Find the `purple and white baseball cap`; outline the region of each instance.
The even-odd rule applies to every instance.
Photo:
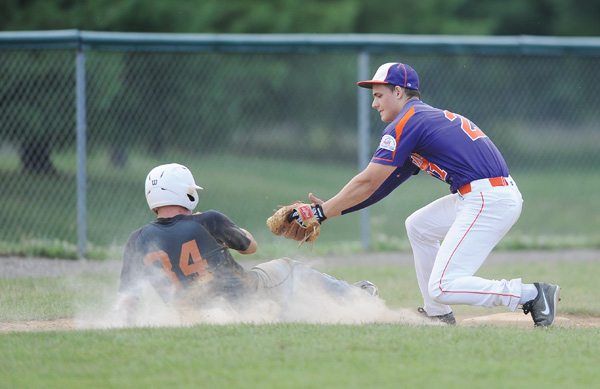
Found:
[[[360,87],[372,89],[373,84],[391,84],[400,86],[404,88],[418,90],[419,86],[419,79],[416,71],[408,65],[401,63],[386,63],[379,67],[372,80],[361,81],[356,84]]]

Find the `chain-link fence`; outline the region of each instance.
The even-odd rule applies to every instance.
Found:
[[[520,244],[599,245],[598,210],[599,124],[600,39],[538,39],[476,38],[441,38],[422,41],[408,37],[338,36],[221,36],[162,34],[114,34],[67,32],[63,35],[0,33],[0,177],[2,181],[0,253],[20,252],[30,245],[72,245],[84,253],[93,248],[122,247],[130,232],[153,219],[143,197],[143,182],[148,170],[161,163],[178,162],[189,166],[203,187],[201,209],[217,208],[267,242],[272,239],[263,223],[277,205],[306,197],[309,190],[322,190],[323,198],[334,195],[371,156],[384,125],[370,107],[369,92],[356,87],[357,79],[371,76],[381,63],[400,60],[413,66],[421,77],[422,101],[463,115],[474,121],[501,149],[525,197],[524,215],[508,236]],[[366,240],[357,216],[349,216],[326,232],[334,242],[363,241],[362,247],[383,248],[385,240],[404,239],[403,219],[417,207],[447,192],[447,186],[420,176],[371,209]]]

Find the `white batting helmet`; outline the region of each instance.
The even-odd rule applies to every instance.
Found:
[[[198,202],[198,195],[197,190],[203,188],[195,184],[193,176],[189,169],[181,164],[174,163],[157,166],[148,173],[145,183],[145,192],[148,205],[152,211],[156,213],[155,209],[159,207],[170,205],[176,205],[181,206],[191,211],[195,208]]]

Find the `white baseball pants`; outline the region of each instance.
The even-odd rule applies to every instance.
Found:
[[[464,304],[489,307],[506,306],[512,311],[516,310],[521,294],[521,279],[504,280],[489,280],[474,276],[491,251],[519,218],[523,200],[515,182],[509,177],[507,186],[492,187],[488,180],[478,180],[471,183],[472,191],[464,195],[452,194],[439,199],[420,209],[406,219],[406,228],[413,252],[418,283],[424,300],[424,308],[429,316],[443,315],[451,312],[450,305]]]

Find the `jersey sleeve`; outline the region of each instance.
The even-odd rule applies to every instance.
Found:
[[[420,119],[415,114],[415,110],[413,106],[404,113],[401,112],[395,120],[386,127],[382,134],[379,145],[372,158],[371,162],[399,167],[403,165],[412,152],[418,145],[422,132],[420,128]]]
[[[142,255],[140,250],[137,247],[141,233],[141,229],[133,232],[130,236],[127,242],[123,257],[123,265],[120,277],[119,293],[126,294],[133,297],[139,298],[142,293],[145,284],[139,280],[144,279],[141,275],[143,271],[141,267],[142,261],[139,257]]]
[[[211,210],[201,214],[202,217],[197,220],[204,226],[218,243],[232,249],[239,251],[244,251],[250,246],[251,241],[242,230],[230,219],[225,215],[219,212]]]
[[[365,208],[374,204],[386,197],[388,195],[400,185],[413,175],[416,175],[420,171],[418,167],[412,163],[407,159],[403,165],[395,169],[392,173],[370,197],[364,201],[352,207],[342,211],[342,215],[356,211]]]

